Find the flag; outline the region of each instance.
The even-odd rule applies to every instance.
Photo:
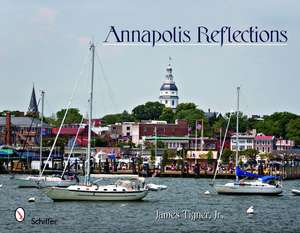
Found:
[[[197,130],[201,130],[202,126],[200,123],[196,122],[196,128]]]

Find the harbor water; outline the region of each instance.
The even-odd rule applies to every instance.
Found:
[[[9,175],[0,175],[0,184],[4,185],[0,189],[0,232],[20,232],[24,233],[43,232],[126,232],[130,233],[135,232],[300,232],[300,196],[292,195],[290,190],[294,188],[300,189],[300,180],[284,181],[284,193],[279,196],[226,196],[216,194],[210,185],[211,179],[177,178],[147,178],[145,183],[151,183],[167,185],[169,189],[156,192],[150,192],[143,201],[133,202],[54,202],[38,189],[18,189]],[[15,210],[21,206],[25,211],[25,218],[23,222],[16,221]],[[252,205],[254,209],[254,214],[250,215],[245,212]],[[35,197],[36,202],[28,202],[29,197]],[[217,183],[225,183],[229,180],[217,180]],[[52,219],[51,224],[44,219]],[[210,194],[203,194],[209,189]]]

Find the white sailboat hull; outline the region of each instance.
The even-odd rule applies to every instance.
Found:
[[[220,185],[216,185],[215,188],[218,194],[238,195],[252,195],[250,194],[257,195],[277,195],[281,193],[282,193],[282,187],[278,187],[271,185],[243,185],[231,183],[230,184]]]
[[[133,191],[119,192],[87,191],[71,190],[63,188],[59,188],[51,187],[49,188],[44,188],[43,190],[47,195],[50,198],[55,201],[136,201],[141,200],[147,195],[148,191],[149,190]]]
[[[19,188],[30,188],[49,187],[67,187],[71,185],[73,185],[77,183],[76,179],[71,180],[65,179],[67,180],[64,180],[59,177],[53,177],[41,176],[43,177],[35,176],[30,176],[26,177],[16,178],[15,182]]]

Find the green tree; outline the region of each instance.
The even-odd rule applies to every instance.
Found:
[[[287,130],[288,124],[293,120],[298,119],[296,118],[300,117],[295,114],[287,112],[276,112],[272,114],[273,115],[263,117],[263,120],[257,121],[253,128],[256,128],[258,132],[261,132],[267,135],[273,135],[277,137],[279,137],[286,138],[288,133]]]
[[[155,156],[155,150],[153,149],[151,149],[150,160],[151,167],[152,166],[156,165],[155,164],[156,157]]]
[[[183,110],[187,110],[194,109],[194,110],[198,107],[193,103],[181,103],[177,105],[176,110],[176,114],[181,111]]]
[[[223,162],[229,162],[229,159],[232,158],[233,154],[234,154],[233,151],[232,151],[229,149],[225,148],[223,151],[223,153],[221,159]]]
[[[163,111],[164,107],[164,105],[158,102],[147,102],[147,103],[140,105],[136,106],[132,111],[134,117],[138,120],[158,120]]]
[[[212,160],[213,154],[211,150],[209,150],[207,154],[207,160],[210,161]]]
[[[159,118],[159,120],[163,120],[168,122],[169,123],[173,123],[175,119],[173,118],[175,118],[175,114],[173,110],[171,108],[165,107],[162,112],[162,113]]]
[[[184,109],[186,110],[182,110],[176,113],[176,119],[183,119],[187,120],[190,127],[192,127],[193,130],[195,130],[195,126],[196,120],[199,121],[201,120],[199,119],[204,119],[204,123],[206,126],[207,121],[202,110],[196,109]]]
[[[131,122],[135,121],[135,117],[131,114],[129,114],[125,109],[122,113],[112,114],[108,114],[102,117],[102,120],[106,126],[107,125],[118,123],[127,122]]]
[[[104,147],[108,146],[108,143],[106,139],[105,141],[105,138],[98,137],[94,139],[96,140],[95,141],[94,146],[99,147]]]
[[[163,171],[165,170],[165,166],[167,165],[169,161],[169,157],[168,150],[164,150],[161,162],[161,167]]]
[[[297,118],[290,121],[287,125],[287,138],[295,141],[295,144],[298,145],[300,144],[300,117],[297,117]]]
[[[64,124],[80,123],[82,119],[82,115],[80,114],[79,109],[75,108],[70,108],[68,111]],[[62,121],[66,111],[66,109],[63,109],[59,111],[56,113],[57,122],[56,120],[57,125],[60,125]]]

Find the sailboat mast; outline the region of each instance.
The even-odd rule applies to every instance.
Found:
[[[42,167],[41,169],[42,165],[42,151],[43,143],[42,145],[43,135],[43,125],[44,109],[44,97],[45,93],[42,89],[41,94],[42,105],[41,112],[41,120],[40,135],[40,161],[39,170],[39,174],[41,177]]]
[[[91,134],[92,120],[92,116],[93,98],[93,91],[94,73],[94,65],[95,47],[93,43],[92,43],[90,47],[90,49],[92,53],[92,62],[91,81],[91,87],[90,92],[89,105],[90,109],[88,122],[88,140],[87,157],[86,176],[86,185],[89,185],[90,183],[90,165],[91,147]]]
[[[155,157],[157,157],[157,128],[155,125]]]
[[[203,151],[204,139],[203,141],[204,131],[204,123],[202,118],[201,123],[201,151]]]
[[[239,100],[240,88],[238,85],[237,90],[237,102],[236,119],[236,159],[235,164],[237,169],[238,166],[239,150]],[[238,177],[236,173],[236,180],[238,183]]]

